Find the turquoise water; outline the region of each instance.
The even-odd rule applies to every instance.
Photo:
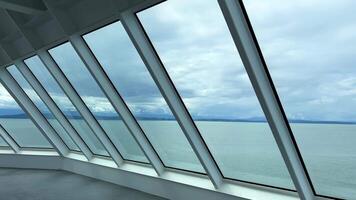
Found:
[[[271,131],[266,123],[238,122],[209,122],[203,121],[196,124],[225,177],[286,188],[294,188],[281,156],[275,143]],[[298,124],[291,124],[291,126],[310,176],[318,194],[354,199],[356,198],[356,126],[343,124]],[[202,169],[191,149],[186,147],[187,143],[175,121],[139,121],[156,150],[167,165],[180,167],[200,172]],[[1,119],[0,122],[8,132],[25,146],[30,145],[47,146],[48,144],[41,135],[27,119]],[[135,155],[136,147],[131,152],[130,147],[137,145],[133,140],[121,141],[133,159],[141,153]],[[106,127],[117,127],[118,120],[102,120],[101,124],[106,123]],[[81,119],[76,123],[84,123]],[[118,137],[122,137],[118,129]]]

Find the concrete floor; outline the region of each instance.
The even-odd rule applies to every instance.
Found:
[[[162,198],[128,188],[101,181],[87,177],[63,171],[49,170],[10,169],[4,168],[0,168],[0,200],[164,200]]]

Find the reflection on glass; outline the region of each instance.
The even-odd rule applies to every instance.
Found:
[[[74,49],[68,42],[50,50],[49,51],[50,53],[70,82],[99,122],[113,143],[119,150],[122,155],[125,159],[143,162],[148,162],[148,161],[131,134],[114,109],[89,72],[76,53]]]
[[[126,102],[129,108],[136,118],[163,161],[166,166],[188,170],[201,172],[205,172],[193,151],[169,108],[135,49],[120,22],[117,22],[88,34],[83,37],[103,67],[109,77]],[[117,52],[117,48],[123,50]]]
[[[13,65],[7,68],[7,69],[20,86],[40,111],[54,129],[62,139],[71,151],[72,150],[80,151],[76,145],[72,140],[64,129],[51,112],[48,108],[40,98],[29,83],[27,81],[16,67],[16,66]]]
[[[288,119],[317,194],[339,197],[343,199],[356,199],[356,114],[355,110],[356,60],[355,54],[356,50],[356,15],[355,11],[356,1],[345,0],[335,1],[292,1],[272,0],[267,2],[255,0],[249,0],[244,2],[253,27],[285,110]]]
[[[109,156],[109,155],[103,146],[97,138],[86,122],[85,122],[80,114],[68,98],[55,80],[47,69],[37,55],[26,60],[25,61],[26,64],[42,85],[66,117],[88,146],[93,153],[97,155]]]
[[[3,86],[0,83],[0,123],[3,127],[9,134],[17,143],[21,147],[46,148],[52,148],[52,147],[37,128],[32,122],[30,118],[27,116],[16,102]]]
[[[138,13],[139,18],[153,43],[160,57],[203,137],[222,172],[224,177],[290,189],[294,188],[288,172],[252,87],[239,56],[217,2],[198,0],[194,1],[184,0],[170,0]]]

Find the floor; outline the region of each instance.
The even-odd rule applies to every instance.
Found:
[[[164,200],[162,198],[132,189],[101,181],[80,175],[74,174],[69,172],[52,170],[42,170],[14,169],[0,168],[0,200]]]

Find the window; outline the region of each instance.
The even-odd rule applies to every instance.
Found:
[[[104,94],[91,75],[76,53],[73,47],[68,42],[50,50],[49,51],[52,56],[80,96],[104,129],[113,143],[120,151],[120,152],[125,159],[143,162],[148,162],[146,158],[131,134]]]
[[[171,167],[200,172],[205,172],[192,149],[180,127],[169,108],[139,56],[120,22],[116,22],[84,36],[84,38],[104,69],[116,88],[120,93],[146,134],[149,140],[155,148],[165,165]]]
[[[80,114],[65,94],[56,81],[41,61],[37,55],[26,60],[25,61],[26,64],[42,85],[66,117],[88,146],[93,153],[97,155],[108,156],[109,155],[101,143],[98,139]]]
[[[20,147],[39,148],[53,148],[46,139],[32,122],[26,113],[23,112],[23,111],[12,97],[2,85],[0,85],[0,123],[3,127],[9,134],[17,143]]]
[[[40,110],[42,114],[47,120],[54,129],[58,135],[59,135],[70,150],[80,151],[76,145],[72,140],[64,129],[45,104],[37,94],[32,87],[16,67],[16,66],[13,65],[7,68],[7,69],[17,82],[31,100],[37,107]]]
[[[288,172],[255,94],[219,7],[217,1],[209,1],[169,0],[141,12],[137,14],[183,100],[216,161],[224,177],[234,179],[282,188],[293,189],[294,187]]]
[[[356,63],[356,15],[355,10],[356,2],[348,0],[332,1],[287,1],[275,0],[266,2],[253,0],[244,1],[249,16],[269,69],[299,148],[317,194],[345,199],[356,199],[356,182],[356,111],[355,107]]]

